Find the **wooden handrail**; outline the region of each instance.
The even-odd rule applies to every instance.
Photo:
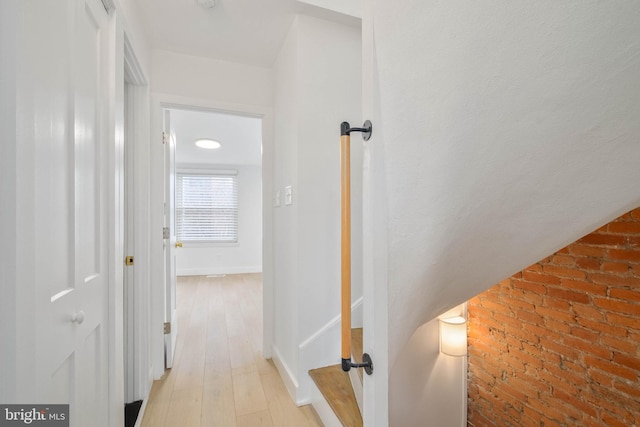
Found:
[[[342,122],[341,127],[340,152],[341,174],[341,321],[341,330],[342,338],[341,345],[342,369],[347,372],[352,368],[364,368],[367,374],[371,375],[373,371],[373,363],[370,356],[365,352],[362,356],[362,363],[352,363],[351,358],[351,242],[351,197],[350,140],[350,132],[354,131],[361,132],[365,141],[369,140],[373,126],[366,120],[362,128],[351,128],[348,122]]]
[[[341,171],[341,276],[342,288],[341,292],[342,342],[342,350],[343,368],[345,359],[351,361],[351,200],[350,177],[350,136],[348,133],[341,135],[340,149]]]

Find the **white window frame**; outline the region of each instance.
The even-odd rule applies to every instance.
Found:
[[[199,169],[176,169],[176,187],[175,194],[176,200],[175,207],[176,211],[175,216],[175,220],[176,238],[187,245],[192,246],[233,246],[238,245],[239,241],[239,187],[238,170]],[[182,190],[179,187],[181,180],[183,176],[199,176],[222,177],[228,177],[233,178],[235,194],[235,216],[233,217],[235,224],[235,240],[217,239],[195,239],[184,236],[181,232],[183,227],[178,224],[184,216],[181,212],[182,206],[182,201],[178,192]]]

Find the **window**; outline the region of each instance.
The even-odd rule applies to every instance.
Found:
[[[177,239],[184,242],[227,243],[234,243],[238,241],[238,194],[237,175],[208,173],[176,173],[176,231]]]

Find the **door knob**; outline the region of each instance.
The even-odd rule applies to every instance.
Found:
[[[179,248],[183,247],[183,243],[181,242],[176,242],[175,245],[176,248],[181,247]]]
[[[79,312],[75,313],[73,313],[71,317],[71,320],[73,323],[82,324],[85,318],[85,314],[81,309]]]

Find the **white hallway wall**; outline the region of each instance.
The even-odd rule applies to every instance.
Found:
[[[370,344],[374,358],[388,356],[388,367],[383,364],[365,394],[365,421],[369,425],[416,426],[463,426],[465,393],[449,394],[458,402],[452,414],[433,409],[434,397],[451,392],[450,381],[435,381],[434,370],[444,363],[432,334],[434,317],[640,204],[639,180],[640,140],[640,48],[636,42],[640,36],[640,5],[632,3],[585,1],[515,3],[507,1],[488,2],[425,2],[368,0],[365,4],[364,19],[366,55],[365,77],[371,90],[365,110],[374,114],[374,140],[366,150],[367,239],[377,245],[366,255],[377,312],[365,317],[365,335],[369,323],[378,325],[377,336],[388,326],[387,337],[365,337],[365,351]],[[408,366],[415,368],[409,376],[404,369]],[[385,415],[385,393],[390,406]]]
[[[311,338],[339,314],[340,293],[339,126],[342,121],[349,121],[355,126],[361,126],[361,58],[360,29],[298,14],[274,66],[275,84],[275,133],[274,188],[283,194],[286,186],[293,186],[293,204],[287,205],[273,208],[275,243],[275,323],[274,356],[290,392],[299,403],[309,399],[309,378],[306,372],[309,368],[338,363],[340,359],[338,335],[317,352],[310,351],[322,338]],[[354,134],[352,156],[353,171],[354,219],[353,302],[362,294],[361,257],[361,232],[358,219],[361,215],[361,179],[362,149],[361,139]]]
[[[184,243],[184,247],[176,251],[176,263],[177,275],[185,276],[191,275],[228,274],[253,273],[262,272],[262,184],[261,167],[254,165],[222,165],[218,167],[211,165],[206,169],[238,170],[238,240],[237,244],[220,245]],[[188,165],[177,165],[177,170],[188,170]]]

